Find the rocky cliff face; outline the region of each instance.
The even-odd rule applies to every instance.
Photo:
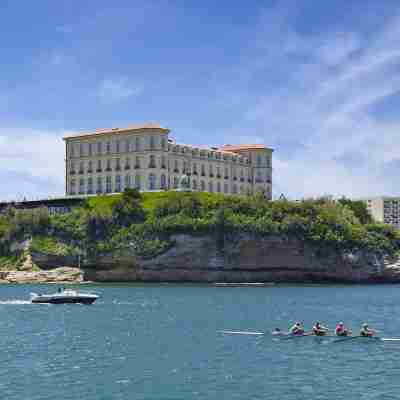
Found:
[[[134,251],[127,248],[86,260],[84,268],[84,279],[95,281],[159,281],[182,282],[338,282],[400,282],[400,266],[382,256],[360,252],[351,254],[329,249],[317,249],[309,247],[299,240],[290,240],[280,237],[262,238],[244,234],[240,235],[231,235],[219,240],[210,235],[199,236],[185,235],[176,235],[172,237],[174,245],[164,253],[151,259],[144,259],[135,255]],[[40,267],[41,262],[35,261]]]

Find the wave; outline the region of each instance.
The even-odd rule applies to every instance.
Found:
[[[12,299],[8,300],[4,300],[0,301],[0,305],[7,305],[11,304],[13,305],[30,304],[34,304],[30,302],[32,301],[25,300],[21,300]]]

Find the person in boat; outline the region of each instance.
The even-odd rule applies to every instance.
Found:
[[[369,327],[367,323],[363,323],[361,328],[360,331],[360,336],[367,337],[371,337],[377,332]]]
[[[326,335],[326,334],[329,330],[328,328],[323,326],[320,322],[316,322],[316,323],[313,327],[312,331],[314,335],[318,336],[322,336]]]
[[[290,328],[289,333],[292,335],[303,335],[305,331],[304,330],[304,329],[300,322],[297,322]]]
[[[351,331],[345,328],[344,324],[343,322],[339,322],[336,327],[335,330],[335,335],[338,336],[347,336],[351,334]]]

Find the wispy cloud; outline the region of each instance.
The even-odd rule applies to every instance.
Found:
[[[258,83],[262,89],[251,99],[245,95],[240,105],[236,103],[231,107],[240,108],[252,131],[264,137],[264,142],[276,148],[274,169],[276,196],[283,192],[292,197],[300,197],[330,193],[337,195],[358,196],[385,194],[398,195],[397,177],[398,171],[394,169],[400,159],[400,144],[398,140],[400,128],[400,118],[389,124],[370,112],[370,107],[395,94],[400,90],[399,68],[400,64],[400,53],[397,40],[399,32],[400,17],[395,15],[366,41],[361,32],[354,30],[317,33],[302,35],[295,31],[291,14],[279,8],[267,13],[254,36],[268,37],[269,41],[264,42],[260,39],[248,51],[245,61],[235,67],[234,74],[242,79],[225,92],[226,86],[218,101],[222,103],[224,97],[240,98],[240,93],[245,93],[245,88]],[[236,129],[236,139],[244,139]],[[297,146],[301,151],[292,151]],[[231,130],[226,136],[233,135]]]
[[[102,81],[99,86],[97,94],[100,99],[105,102],[116,102],[125,100],[131,97],[137,96],[143,93],[143,87],[135,85],[126,78],[107,78]]]

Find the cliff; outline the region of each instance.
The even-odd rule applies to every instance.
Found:
[[[276,237],[265,238],[247,234],[228,235],[221,240],[212,235],[196,235],[180,234],[171,236],[173,245],[164,252],[152,258],[145,258],[138,256],[133,248],[128,247],[87,259],[82,263],[84,280],[107,282],[113,281],[182,282],[348,282],[400,282],[400,268],[394,259],[371,253],[364,252],[348,253],[328,248],[322,249],[314,248],[299,240]],[[54,266],[55,260],[42,254],[32,253],[33,260],[40,268],[47,269]],[[59,265],[77,266],[77,259],[58,258]]]

